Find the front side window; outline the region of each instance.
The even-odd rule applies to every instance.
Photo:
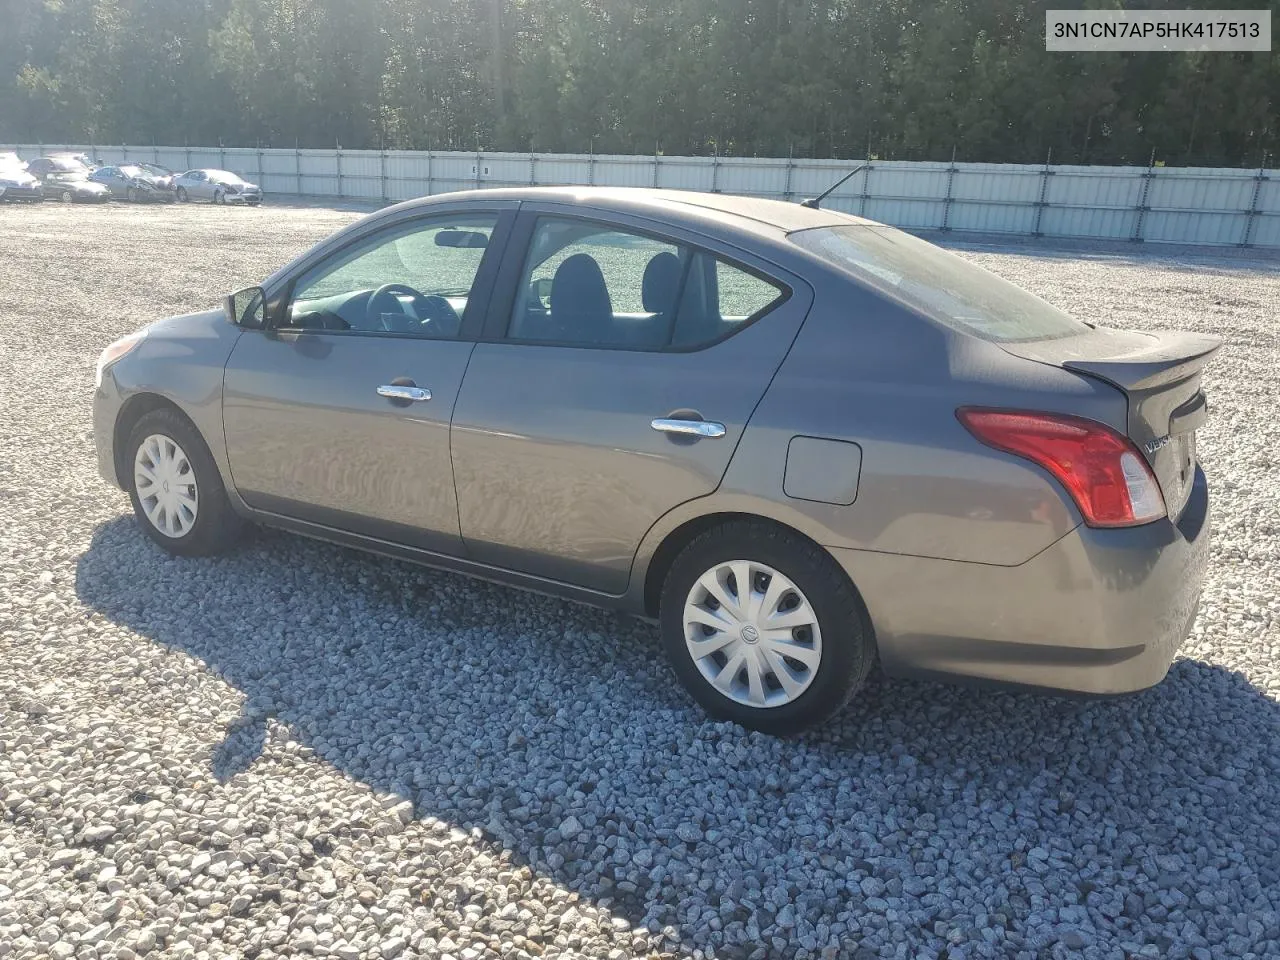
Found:
[[[681,244],[586,221],[541,217],[536,224],[507,332],[510,339],[581,346],[652,350],[698,348],[725,337],[765,312],[784,297],[782,287],[703,251]]]
[[[446,338],[458,336],[474,282],[498,217],[494,215],[462,215],[401,225],[362,242],[311,269],[296,282],[286,318],[287,326],[308,329],[394,334]]]
[[[957,255],[889,226],[850,225],[808,229],[790,234],[791,241],[876,288],[887,291],[936,320],[960,331],[996,342],[1011,342],[1064,337],[1087,331],[1086,326],[1049,303]]]

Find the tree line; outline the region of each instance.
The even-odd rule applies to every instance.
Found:
[[[95,0],[0,0],[0,137],[1,141],[442,149],[880,158],[1016,162],[1095,163],[1257,166],[1280,142],[1280,57],[1272,53],[1049,54],[1044,51],[1044,11],[1061,0]]]

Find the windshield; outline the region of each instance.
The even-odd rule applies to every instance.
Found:
[[[55,170],[63,172],[78,172],[86,170],[88,168],[79,161],[72,158],[66,158],[61,157],[50,159],[50,164]]]
[[[1086,331],[1086,326],[1045,301],[963,258],[894,228],[877,225],[849,225],[802,230],[788,235],[794,243],[843,269],[877,289],[888,292],[932,318],[964,332],[998,343],[1066,337]]]

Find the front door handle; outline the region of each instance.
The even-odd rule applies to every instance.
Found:
[[[724,424],[712,421],[658,418],[651,421],[651,427],[656,431],[683,436],[711,439],[725,437],[726,431]]]
[[[378,395],[389,399],[411,402],[418,401],[427,401],[431,399],[431,393],[429,389],[416,386],[399,384],[379,385],[376,391]]]

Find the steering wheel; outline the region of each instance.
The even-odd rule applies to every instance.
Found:
[[[393,282],[381,285],[371,294],[366,304],[366,326],[370,329],[397,332],[428,332],[442,336],[456,336],[459,332],[461,321],[457,312],[445,298],[433,295],[428,296],[405,284]],[[415,315],[406,313],[399,296],[410,297]]]

